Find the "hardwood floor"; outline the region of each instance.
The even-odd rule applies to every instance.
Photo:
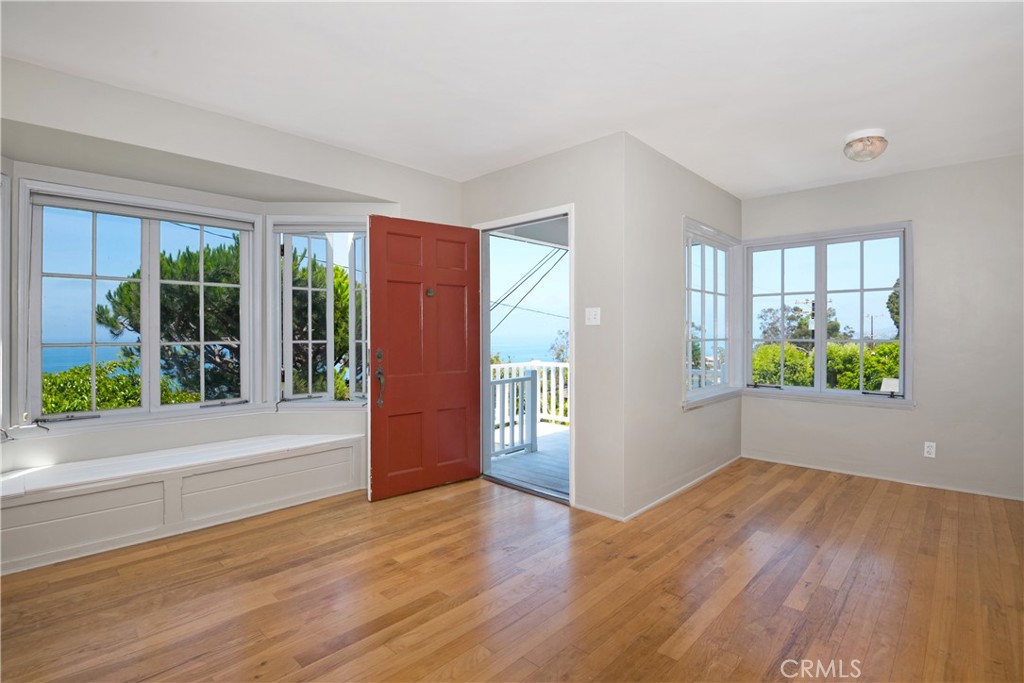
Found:
[[[698,486],[627,523],[619,523],[479,480],[369,504],[358,492],[176,537],[4,577],[2,583],[2,661],[4,681],[195,680],[463,680],[746,681],[787,680],[779,668],[788,660],[810,660],[844,667],[845,680],[880,681],[1022,681],[1024,512],[1021,503],[741,459]]]

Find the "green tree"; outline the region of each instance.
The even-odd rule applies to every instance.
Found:
[[[786,338],[793,340],[812,340],[814,336],[814,331],[811,326],[811,311],[803,309],[800,305],[785,308],[785,318],[784,322],[779,308],[763,309],[758,316],[758,322],[761,332],[761,339],[780,339],[784,328]],[[849,326],[842,327],[837,318],[837,311],[829,306],[826,310],[827,319],[827,334],[830,339],[852,339],[855,331]]]
[[[569,362],[569,339],[567,330],[559,330],[556,334],[556,338],[549,348],[555,362],[565,363]]]
[[[764,343],[754,350],[751,361],[752,381],[758,384],[773,385],[784,384],[788,386],[814,386],[814,357],[812,351],[802,346],[787,342],[784,351],[785,361],[784,382],[780,382],[781,355],[778,343]]]
[[[855,390],[860,390],[860,346],[856,343],[829,342],[827,346],[826,375],[826,387],[833,388]]]
[[[898,277],[893,286],[893,290],[889,295],[886,302],[886,307],[895,326],[897,331],[896,337],[899,338],[900,324],[900,298],[899,294],[900,280]]]

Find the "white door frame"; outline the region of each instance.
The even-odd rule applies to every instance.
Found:
[[[575,355],[576,324],[575,313],[574,242],[574,203],[475,224],[472,227],[484,233],[527,223],[532,223],[567,215],[568,229],[569,278],[569,397],[570,458],[569,469],[569,505],[575,508],[576,428],[574,392],[575,374],[572,368]],[[490,378],[490,321],[489,296],[484,294],[490,290],[489,251],[487,240],[481,238],[480,259],[481,311],[480,319],[481,341],[481,407],[486,406],[489,400]],[[489,473],[490,464],[486,458],[489,448],[485,439],[493,438],[493,425],[488,424],[492,418],[484,408],[481,412],[481,455],[484,474]]]

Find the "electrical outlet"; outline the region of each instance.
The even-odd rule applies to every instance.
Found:
[[[936,458],[936,442],[924,442],[924,449],[923,456],[927,458]]]

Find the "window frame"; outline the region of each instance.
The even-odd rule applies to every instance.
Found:
[[[914,408],[913,391],[913,242],[912,221],[907,220],[880,224],[753,240],[742,243],[745,280],[743,314],[743,394],[750,396],[904,409]],[[900,314],[900,382],[902,395],[867,394],[853,390],[826,387],[827,368],[827,325],[816,325],[813,339],[815,351],[815,385],[810,387],[762,385],[756,388],[750,384],[753,349],[753,254],[758,251],[813,246],[815,250],[815,286],[814,301],[827,299],[827,249],[830,244],[897,237],[901,239],[900,279],[902,291]],[[861,341],[865,337],[861,319]]]
[[[741,330],[737,302],[737,293],[742,291],[743,277],[740,265],[742,254],[741,241],[727,234],[689,216],[683,216],[682,247],[683,281],[682,285],[683,309],[682,389],[683,395],[682,407],[686,410],[733,397],[741,392],[740,375],[742,356],[739,352],[736,331]],[[721,384],[691,389],[689,385],[692,344],[691,275],[691,246],[694,240],[725,252],[727,273],[725,294],[727,309],[726,317],[727,369],[726,381]]]
[[[270,312],[265,321],[265,336],[269,348],[266,355],[267,365],[264,380],[268,399],[279,410],[362,410],[369,400],[364,396],[351,394],[348,400],[335,400],[332,393],[321,396],[285,396],[281,388],[282,380],[280,373],[284,363],[283,338],[283,299],[284,291],[279,264],[281,236],[341,232],[368,235],[369,221],[368,216],[269,215],[265,217],[266,233],[266,254],[265,271],[268,275],[268,292],[270,299]],[[364,324],[368,329],[368,297],[363,296]],[[350,280],[350,306],[354,300],[354,289]],[[350,349],[354,348],[352,344],[352,331],[350,326]],[[335,255],[335,264],[341,263]]]
[[[261,353],[257,334],[259,311],[255,303],[259,298],[257,275],[258,234],[262,219],[260,215],[187,203],[22,178],[19,182],[19,286],[17,334],[19,357],[17,406],[21,424],[71,424],[103,417],[104,425],[158,420],[168,417],[199,416],[206,408],[231,409],[259,402],[256,359]],[[42,254],[43,240],[41,219],[43,206],[55,206],[141,218],[142,264],[147,271],[140,279],[142,333],[140,371],[143,375],[140,407],[48,414],[42,413]],[[159,405],[159,314],[159,249],[158,232],[151,229],[162,221],[186,221],[216,228],[227,228],[240,231],[239,290],[240,322],[239,343],[241,349],[240,398],[167,405]]]

